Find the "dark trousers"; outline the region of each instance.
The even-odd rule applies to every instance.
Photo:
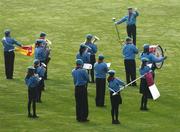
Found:
[[[132,38],[133,38],[133,44],[136,45],[136,25],[128,25],[127,28],[127,35]]]
[[[123,103],[122,102],[122,101],[121,97],[119,92],[118,94],[113,96],[113,94],[112,96],[113,92],[110,92],[111,107],[111,112],[112,120],[118,120],[119,108],[119,104]]]
[[[91,76],[91,82],[94,82],[94,65],[96,61],[95,55],[90,55],[90,64],[92,65],[92,69],[90,70],[88,70],[88,74],[92,75]]]
[[[36,107],[37,93],[37,89],[35,88],[29,88],[28,91],[28,115],[31,115],[31,105],[32,103],[33,115],[34,117],[36,114]]]
[[[143,94],[141,100],[141,109],[147,109],[148,96],[145,94]]]
[[[44,78],[46,81],[47,77],[48,65],[49,60],[48,63],[46,59],[45,61],[40,61],[40,63],[42,63],[46,64],[45,70],[46,68],[46,70],[44,74]]]
[[[41,98],[42,92],[44,89],[44,85],[45,87],[44,82],[44,80],[43,77],[41,81],[40,79],[39,85],[37,89],[37,102],[41,102],[42,101]]]
[[[136,64],[135,60],[124,60],[125,69],[126,75],[126,80],[127,84],[136,79]],[[136,82],[135,81],[132,85],[132,86],[136,86]]]
[[[82,85],[84,86],[76,86],[75,88],[75,92],[76,108],[76,120],[79,121],[83,121],[87,120],[88,114],[88,104],[87,89],[87,85]]]
[[[96,106],[101,106],[99,107],[104,106],[105,94],[106,80],[105,78],[96,78],[96,100],[95,98],[96,102]]]
[[[48,77],[48,73],[47,75],[48,71],[48,63],[50,62],[51,58],[48,56],[46,59],[45,63],[46,65],[46,71],[44,77],[44,79],[47,79]]]
[[[10,51],[12,52],[4,52],[4,56],[5,66],[5,70],[6,78],[8,79],[12,79],[13,78],[14,64],[14,60],[15,56],[14,51]]]

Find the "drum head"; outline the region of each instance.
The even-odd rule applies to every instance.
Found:
[[[155,56],[160,57],[164,57],[164,53],[162,48],[159,44],[156,48],[155,53],[154,51]],[[155,63],[156,68],[159,69],[163,66],[163,63],[164,61],[157,63]]]

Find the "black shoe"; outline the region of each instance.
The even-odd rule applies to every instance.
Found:
[[[133,83],[132,86],[135,87],[138,85],[135,83]]]
[[[144,109],[144,111],[148,111],[149,110],[146,106]]]
[[[115,124],[120,124],[120,122],[121,121],[117,120],[116,119]]]
[[[142,107],[140,107],[140,110],[144,110],[144,108]]]
[[[10,80],[14,78],[12,77],[8,77],[5,79],[10,79]]]
[[[36,115],[33,115],[32,118],[40,118]]]
[[[87,119],[85,119],[81,121],[85,122],[89,122],[89,120]]]
[[[86,122],[89,122],[89,120],[87,119],[83,119],[79,120],[76,121],[84,123]]]
[[[106,108],[106,105],[96,105],[97,107]]]
[[[28,114],[28,117],[31,118],[34,116],[32,114]]]
[[[116,124],[116,121],[114,120],[112,120],[112,124]]]
[[[42,101],[40,100],[38,100],[37,103],[42,103]]]
[[[150,109],[141,107],[140,110],[143,111],[148,111]]]

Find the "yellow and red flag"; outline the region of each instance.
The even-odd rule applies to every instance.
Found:
[[[35,46],[34,44],[30,45],[26,45],[21,47],[17,47],[16,46],[15,51],[20,53],[26,56],[32,56],[34,54]]]

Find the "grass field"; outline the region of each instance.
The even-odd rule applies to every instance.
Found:
[[[151,132],[155,131],[160,132],[180,132],[180,87],[179,83],[180,61],[180,44],[180,0],[134,0],[130,1],[118,0],[44,0],[0,0],[0,38],[2,38],[4,29],[8,28],[12,29],[12,35],[24,44],[32,44],[38,36],[41,31],[47,32],[49,39],[53,42],[52,59],[49,65],[49,80],[46,81],[46,90],[43,94],[43,103],[37,105],[37,112],[40,118],[36,120],[27,118],[27,89],[24,83],[24,77],[26,73],[26,67],[32,64],[33,57],[27,57],[16,53],[14,80],[6,80],[4,74],[3,50],[1,45],[0,60],[0,132],[27,132],[31,131],[48,132],[116,132]],[[114,26],[111,19],[113,17],[119,18],[126,14],[126,10],[128,6],[138,7],[140,14],[137,25],[137,45],[141,50],[144,43],[159,43],[162,47],[167,49],[165,54],[169,56],[162,69],[156,71],[156,83],[161,93],[161,97],[156,101],[149,101],[150,112],[141,112],[139,109],[140,98],[139,89],[130,87],[122,92],[123,102],[121,106],[120,117],[122,124],[117,126],[111,124],[110,106],[108,90],[106,90],[106,102],[107,108],[96,108],[94,99],[95,97],[95,84],[90,84],[88,88],[89,96],[89,116],[90,122],[85,124],[77,123],[75,119],[74,87],[72,82],[71,71],[74,67],[75,55],[77,53],[80,43],[84,41],[84,34],[91,33],[97,36],[101,39],[97,44],[99,49],[98,54],[102,53],[107,57],[107,61],[112,63],[112,68],[117,71],[117,76],[125,80],[123,59],[120,50],[120,45],[117,41]],[[121,38],[126,38],[125,24],[119,26]],[[139,67],[140,61],[137,57],[137,67]]]

